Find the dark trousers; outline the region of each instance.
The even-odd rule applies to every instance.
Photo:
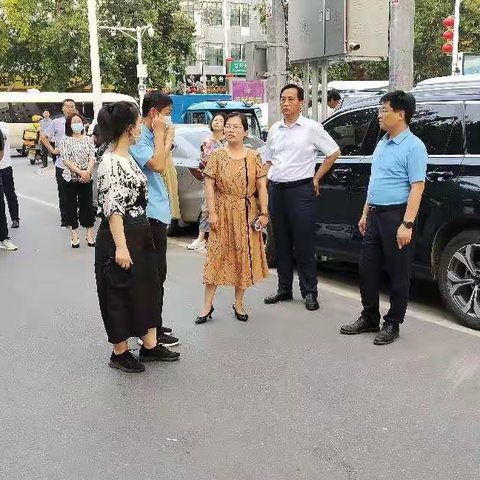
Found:
[[[67,183],[63,177],[63,169],[56,167],[56,177],[58,193],[59,204],[59,208],[61,217],[61,222],[62,226],[67,226],[68,221],[67,220],[67,212],[66,201],[65,184]]]
[[[48,163],[48,153],[49,153],[46,147],[42,145],[42,161],[43,167],[47,167]],[[57,157],[57,156],[58,155],[52,155],[52,160],[54,165]],[[53,148],[55,148],[55,144],[54,142],[50,142]]]
[[[92,182],[84,183],[70,181],[72,182],[65,182],[65,192],[67,215],[67,224],[75,231],[79,225],[79,220],[82,227],[88,228],[93,227],[95,220],[95,216],[93,206]]]
[[[2,181],[4,193],[7,200],[10,216],[12,221],[19,221],[19,206],[17,196],[15,190],[13,171],[13,167],[9,167],[0,170],[0,174]]]
[[[383,320],[400,324],[404,321],[409,296],[411,272],[413,260],[413,242],[399,250],[397,243],[397,231],[404,218],[405,208],[386,211],[369,212],[367,228],[363,241],[360,265],[360,285],[363,307],[362,315],[373,323],[378,324],[380,320],[379,301],[379,294],[382,270],[385,266],[390,277],[390,308]]]
[[[158,275],[160,287],[160,303],[159,307],[160,313],[160,328],[163,323],[163,313],[164,291],[164,285],[167,273],[167,261],[166,257],[167,247],[167,225],[160,221],[150,218],[149,219],[152,231],[154,245],[156,250],[156,256]]]
[[[0,175],[0,242],[4,242],[3,241],[9,238],[8,235],[8,229],[6,213],[5,209],[4,192],[2,184],[2,179]]]
[[[318,296],[316,258],[314,239],[314,203],[315,195],[312,181],[306,184],[291,186],[269,183],[269,207],[276,249],[277,269],[279,280],[278,289],[279,293],[291,293],[293,285],[294,264],[296,264],[300,282],[300,288],[303,299],[309,293]]]

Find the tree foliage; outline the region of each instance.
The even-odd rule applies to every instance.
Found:
[[[91,84],[89,38],[86,0],[0,0],[0,72],[7,72],[13,79],[16,75],[29,76],[44,90],[66,91],[83,88]],[[156,31],[153,39],[145,35],[143,43],[143,62],[148,64],[149,75],[148,86],[161,87],[177,73],[182,73],[193,50],[194,23],[181,12],[178,0],[97,0],[97,17],[100,25],[134,27],[151,23]],[[114,37],[107,30],[99,30],[100,59],[103,85],[113,85],[116,90],[131,94],[137,91],[137,42],[118,32]]]

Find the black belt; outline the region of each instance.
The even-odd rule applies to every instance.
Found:
[[[299,180],[290,182],[275,182],[270,180],[269,183],[273,186],[277,188],[289,188],[303,185],[308,184],[313,182],[313,178],[307,178]]]
[[[369,206],[370,212],[378,212],[378,213],[391,211],[398,210],[406,208],[407,204],[398,204],[394,205],[371,205]]]

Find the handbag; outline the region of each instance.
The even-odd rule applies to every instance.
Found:
[[[122,268],[115,260],[115,258],[111,257],[107,257],[104,263],[103,271],[108,284],[114,288],[123,289],[130,288],[133,282],[133,267],[131,266],[127,269]]]

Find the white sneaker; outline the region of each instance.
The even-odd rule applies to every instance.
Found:
[[[187,247],[188,250],[195,250],[204,249],[206,246],[206,240],[199,241],[197,237],[191,244],[190,243]]]
[[[18,249],[18,247],[9,240],[8,239],[1,242],[0,243],[0,249],[11,251],[14,251]]]

